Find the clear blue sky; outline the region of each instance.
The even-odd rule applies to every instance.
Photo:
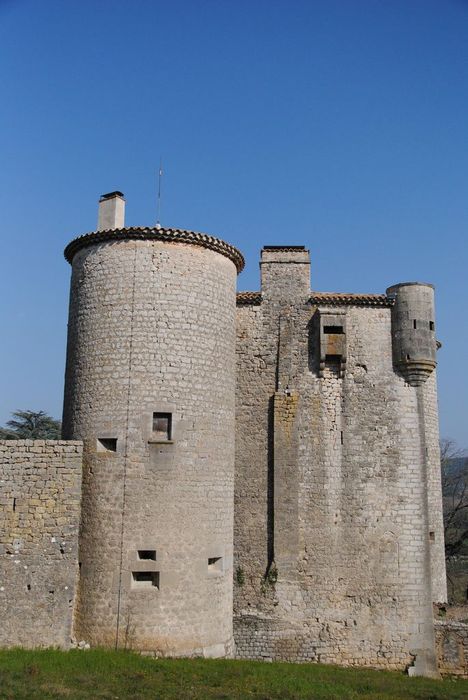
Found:
[[[61,415],[69,276],[61,251],[71,238],[95,228],[99,194],[117,189],[126,193],[128,225],[151,225],[155,220],[155,177],[161,153],[164,166],[162,224],[208,232],[235,244],[245,253],[247,266],[239,281],[239,289],[258,289],[258,253],[263,244],[305,244],[311,251],[313,289],[325,291],[381,292],[391,284],[412,279],[436,284],[438,335],[444,345],[438,356],[441,432],[468,448],[468,325],[467,321],[468,131],[468,1],[451,0],[0,0],[0,157],[1,265],[0,424],[17,408],[44,409],[56,416]]]

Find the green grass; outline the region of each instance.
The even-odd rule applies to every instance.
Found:
[[[420,678],[409,678],[402,674],[381,671],[345,669],[332,666],[310,664],[265,663],[249,661],[186,659],[172,660],[156,660],[130,653],[99,650],[62,652],[55,650],[32,651],[15,649],[0,651],[0,699],[16,700],[85,699],[150,700],[240,700],[246,699],[269,700],[353,700],[357,698],[365,700],[411,700],[468,699],[468,681],[452,680],[437,681]]]

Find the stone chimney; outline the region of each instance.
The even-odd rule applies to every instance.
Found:
[[[309,251],[303,246],[266,246],[262,249],[260,266],[261,270],[261,287],[264,298],[289,300],[295,298],[307,297],[310,293],[310,258]]]
[[[102,195],[99,200],[98,221],[97,230],[99,231],[113,229],[119,229],[124,228],[125,224],[124,220],[125,212],[125,201],[123,193],[115,191],[110,193]]]

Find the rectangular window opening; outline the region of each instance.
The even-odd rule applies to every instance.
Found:
[[[431,542],[435,541],[435,533],[434,531],[430,531],[429,534],[429,538]]]
[[[132,588],[155,588],[159,589],[160,583],[159,572],[149,572],[140,571],[136,572],[132,572]]]
[[[154,437],[161,440],[168,441],[172,440],[172,414],[168,413],[154,412],[153,415],[153,423],[152,428]]]
[[[343,326],[333,325],[328,325],[324,326],[324,333],[327,334],[343,334],[344,332]]]
[[[222,557],[209,557],[208,560],[208,571],[215,571],[222,572]]]
[[[417,321],[415,318],[413,321],[413,328],[416,329],[417,327]]]
[[[333,365],[339,365],[341,362],[342,356],[340,355],[328,354],[325,356],[325,360],[326,364]]]
[[[138,550],[138,559],[141,560],[149,560],[156,561],[156,551],[154,550]]]
[[[97,438],[97,448],[99,452],[117,452],[117,438]]]
[[[435,325],[433,321],[429,321],[429,327],[431,331],[434,331],[435,329]]]

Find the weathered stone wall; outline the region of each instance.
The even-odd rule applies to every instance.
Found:
[[[77,635],[90,643],[133,648],[166,655],[199,654],[221,656],[232,653],[232,580],[235,368],[235,299],[236,267],[228,257],[200,245],[154,240],[117,240],[91,245],[76,252],[73,259],[64,419],[64,435],[85,440],[82,531],[80,545],[81,578],[76,620]],[[172,421],[170,436],[159,436],[153,425],[153,413],[170,413]]]
[[[462,677],[468,679],[468,623],[455,620],[436,620],[435,624],[436,642],[439,670],[444,675],[452,675]]]
[[[438,409],[437,394],[437,381],[436,372],[434,371],[423,386],[419,408],[424,428],[424,445],[427,479],[427,489],[429,524],[429,538],[431,558],[431,571],[432,599],[434,603],[443,603],[447,601],[447,586],[445,552],[440,458]]]
[[[80,442],[9,440],[0,443],[0,646],[58,646],[66,648],[70,642],[73,608],[78,570],[78,535],[80,511],[82,446]]]
[[[80,514],[82,442],[22,441],[0,442],[0,645],[69,645],[79,562],[80,578],[74,618],[74,635],[93,644],[139,649],[151,654],[225,656],[233,653],[232,609],[238,657],[321,662],[402,669],[429,675],[437,673],[432,601],[444,602],[446,593],[438,437],[434,315],[427,289],[419,295],[415,285],[396,285],[411,290],[392,318],[392,300],[382,295],[329,295],[309,292],[309,253],[301,247],[267,248],[262,253],[262,293],[241,294],[237,315],[237,381],[235,375],[235,280],[242,256],[217,239],[173,230],[122,229],[86,235],[67,246],[67,259],[73,262],[64,412],[64,437],[84,442],[82,509]],[[437,648],[442,672],[466,675],[467,625],[437,622]],[[420,351],[411,358],[413,340]],[[430,326],[417,327],[421,317]]]
[[[435,673],[434,637],[432,620],[430,534],[435,529],[440,538],[440,518],[428,524],[428,478],[433,478],[432,502],[437,503],[436,407],[434,382],[412,388],[392,365],[391,304],[379,299],[366,304],[350,299],[344,304],[311,303],[304,268],[304,252],[288,250],[281,265],[281,252],[265,251],[262,260],[262,302],[238,306],[235,525],[235,591],[234,602],[236,649],[239,656],[406,668],[417,658],[418,672]]]

